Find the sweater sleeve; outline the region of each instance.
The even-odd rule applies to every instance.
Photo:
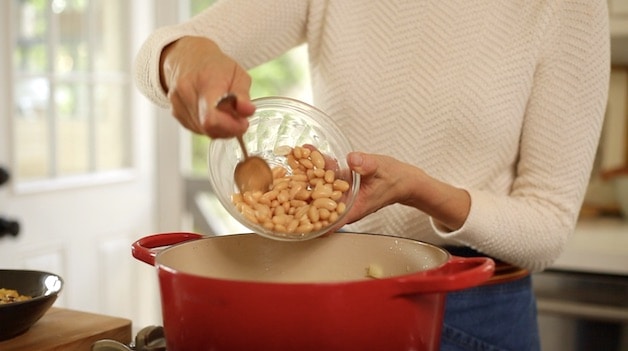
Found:
[[[441,237],[455,240],[492,256],[534,271],[539,271],[550,265],[561,253],[564,245],[574,230],[589,179],[603,122],[607,99],[610,64],[608,16],[606,0],[572,0],[558,3],[546,33],[547,37],[537,66],[524,120],[520,142],[520,154],[516,169],[516,176],[509,196],[500,196],[478,190],[469,190],[472,201],[470,213],[464,226],[456,232],[444,232],[432,223],[433,228]]]
[[[221,0],[186,22],[157,29],[144,42],[134,60],[134,76],[137,87],[143,94],[160,107],[166,107],[170,105],[160,83],[159,63],[162,50],[169,44],[184,36],[202,36],[211,39],[218,44],[221,50],[238,62],[247,70],[276,57],[304,41],[306,17],[309,5],[309,1],[271,0]]]

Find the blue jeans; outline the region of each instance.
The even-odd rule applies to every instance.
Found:
[[[538,330],[535,298],[532,288],[530,276],[511,282],[493,285],[481,286],[447,294],[445,313],[445,320],[442,332],[441,351],[540,351],[540,342]]]

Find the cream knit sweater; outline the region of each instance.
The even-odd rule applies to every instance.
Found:
[[[162,108],[169,104],[159,84],[158,61],[162,47],[184,35],[206,36],[217,42],[223,50],[247,68],[254,67],[301,43],[308,43],[315,105],[334,117],[358,151],[386,154],[422,168],[432,176],[468,190],[473,202],[465,226],[454,232],[440,232],[426,215],[415,209],[399,205],[389,206],[348,227],[352,230],[409,237],[441,245],[466,245],[497,258],[538,272],[557,259],[574,228],[588,182],[605,112],[609,73],[609,33],[606,0],[520,0],[500,1],[478,0],[390,0],[386,1],[340,0],[223,0],[186,23],[160,29],[150,36],[136,57],[136,83],[142,92]]]

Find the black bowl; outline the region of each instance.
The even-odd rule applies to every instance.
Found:
[[[28,270],[0,270],[0,288],[15,290],[21,295],[32,296],[29,300],[4,304],[0,304],[0,341],[9,339],[19,335],[25,332],[43,316],[56,300],[58,295],[62,288],[63,284],[62,278],[57,275],[47,272]]]

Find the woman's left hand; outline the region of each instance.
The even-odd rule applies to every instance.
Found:
[[[400,185],[403,177],[403,164],[395,159],[384,155],[368,154],[357,152],[352,152],[346,157],[350,168],[361,176],[361,182],[359,191],[354,203],[347,217],[349,223],[354,222],[388,205],[399,202]]]
[[[357,152],[353,152],[346,156],[350,169],[360,174],[361,178],[360,190],[347,218],[348,223],[352,223],[386,206],[396,203],[414,207],[433,217],[435,221],[449,230],[456,230],[464,224],[470,210],[470,197],[467,191],[443,182],[429,176],[421,169],[388,156]]]

